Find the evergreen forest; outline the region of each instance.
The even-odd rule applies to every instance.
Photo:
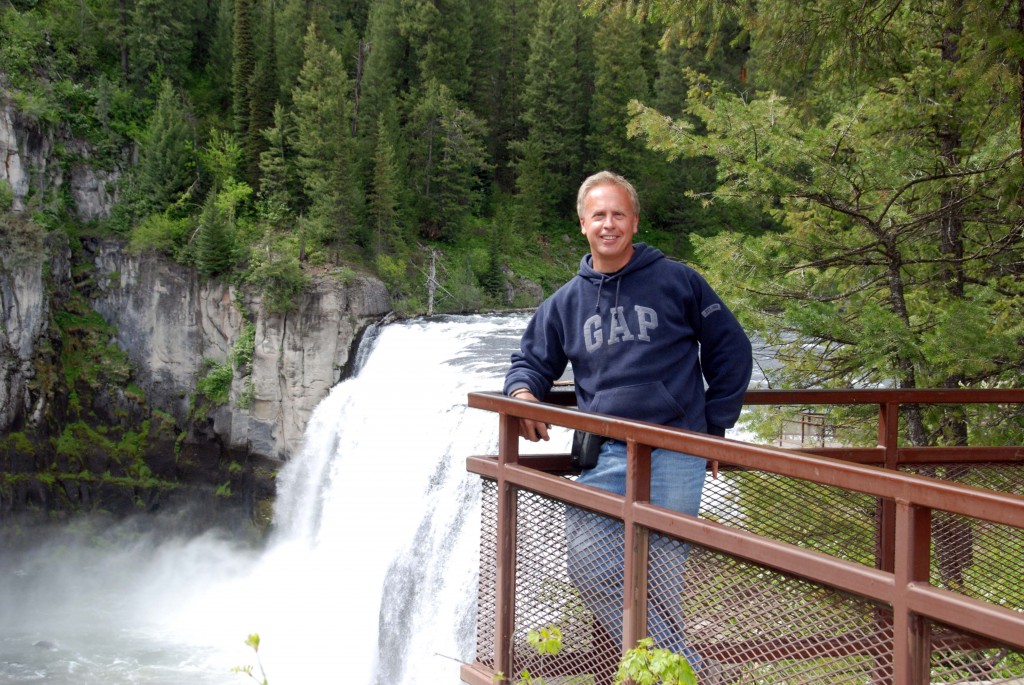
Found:
[[[247,0],[4,0],[0,6],[0,65],[5,95],[28,120],[90,142],[97,164],[119,172],[117,204],[110,218],[84,227],[69,218],[66,197],[30,197],[25,222],[38,230],[121,235],[138,250],[156,250],[205,274],[263,290],[268,307],[285,311],[310,273],[366,269],[382,277],[401,313],[425,312],[427,273],[436,268],[440,310],[463,311],[523,305],[508,280],[528,279],[549,292],[572,274],[585,247],[575,216],[575,192],[584,176],[606,167],[628,176],[641,192],[641,239],[691,262],[708,277],[752,333],[780,351],[770,379],[777,387],[1018,387],[1022,386],[1024,201],[1024,7],[1002,0]],[[960,409],[911,407],[904,426],[912,444],[1006,443],[1024,436],[1024,416],[1005,408]],[[832,417],[854,435],[861,423],[853,412]]]

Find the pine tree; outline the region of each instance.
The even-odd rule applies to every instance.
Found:
[[[432,80],[443,85],[455,100],[465,102],[471,85],[469,59],[471,54],[472,16],[467,0],[401,0],[400,5],[399,27],[403,36],[408,42],[412,59],[419,69],[419,80],[422,85]]]
[[[278,84],[276,68],[276,45],[274,13],[274,1],[270,0],[262,13],[267,19],[260,44],[264,46],[255,65],[255,70],[250,81],[249,108],[245,145],[244,178],[253,188],[258,188],[260,183],[260,155],[266,148],[266,139],[263,134],[264,130],[272,126],[274,122],[274,107],[278,100]]]
[[[299,74],[305,62],[305,36],[310,25],[315,25],[320,39],[327,45],[335,48],[342,57],[345,70],[350,76],[354,70],[354,60],[349,59],[354,55],[360,33],[365,27],[369,0],[348,1],[341,3],[316,0],[276,0],[275,5],[275,20],[278,90],[286,107],[290,105],[290,96],[297,85]]]
[[[364,161],[363,175],[367,188],[373,183],[373,160],[376,155],[378,124],[381,115],[386,118],[391,131],[398,131],[402,106],[400,99],[411,82],[415,80],[415,67],[409,64],[405,58],[407,45],[398,28],[399,0],[378,0],[371,5],[366,35],[361,45],[363,58],[360,86],[359,108],[357,113],[359,134],[357,140],[359,158]],[[396,138],[393,142],[396,156],[402,158],[401,141]]]
[[[199,221],[196,238],[196,266],[200,273],[211,276],[227,272],[233,263],[234,240],[232,227],[226,214],[218,203],[216,193],[210,192],[207,197]]]
[[[400,85],[410,80],[409,67],[403,58],[405,43],[398,30],[399,0],[379,0],[371,5],[365,42],[367,51],[362,75],[361,102],[359,111],[360,129],[368,138],[375,133],[380,115],[391,108],[399,92]],[[372,145],[366,152],[372,151]]]
[[[467,217],[478,207],[481,200],[481,176],[489,169],[484,142],[485,130],[482,123],[472,112],[458,105],[445,86],[431,81],[411,114],[406,130],[410,146],[410,180],[416,197],[415,216],[422,235],[432,239],[453,239]]]
[[[557,0],[541,0],[537,22],[530,41],[530,54],[527,64],[523,119],[528,129],[525,147],[518,147],[520,162],[517,167],[520,204],[533,208],[549,222],[573,215],[575,190],[583,176],[583,165],[585,142],[585,113],[589,108],[585,87],[585,73],[581,68],[584,56],[580,52],[583,30],[578,14],[573,5]],[[527,164],[524,153],[529,150],[534,157]]]
[[[235,234],[239,209],[246,206],[252,193],[251,186],[237,178],[244,160],[244,150],[232,132],[213,129],[207,144],[200,154],[201,164],[212,182],[204,204],[197,229],[195,254],[197,268],[206,275],[215,275],[229,271],[236,260]]]
[[[352,85],[346,77],[341,56],[318,37],[316,26],[311,24],[305,39],[305,61],[292,97],[296,130],[297,167],[304,186],[314,238],[338,251],[360,237],[357,230],[361,223],[363,204],[362,188],[355,160],[348,100]]]
[[[168,78],[176,85],[184,85],[194,42],[195,3],[191,1],[175,2],[168,0],[137,0],[132,9],[126,55],[131,55],[130,72],[135,82],[142,86],[149,85],[155,79]]]
[[[377,143],[374,164],[372,191],[369,197],[369,213],[373,221],[375,231],[374,252],[394,254],[400,250],[402,242],[399,223],[399,208],[400,184],[399,169],[392,142],[392,134],[387,125],[386,118],[382,114],[378,121]]]
[[[627,137],[628,106],[631,100],[645,101],[648,97],[648,75],[643,62],[644,36],[642,27],[629,19],[624,9],[615,9],[602,16],[596,31],[595,43],[602,47],[595,54],[596,71],[594,82],[594,93],[590,115],[588,143],[593,151],[596,167],[614,170],[628,177],[639,179],[640,173],[646,169],[647,156],[642,142]]]
[[[333,41],[325,39],[325,42],[335,48],[341,57],[345,70],[345,75],[349,83],[348,108],[348,132],[354,139],[359,133],[358,109],[360,102],[364,64],[359,60],[366,59],[361,46],[362,41],[354,26],[347,20],[341,25],[337,39]]]
[[[231,100],[232,68],[234,0],[216,0],[210,18],[212,25],[209,39],[208,58],[204,67],[204,73],[216,98],[216,103],[222,111],[230,111],[232,105]]]
[[[488,78],[474,88],[486,98],[478,111],[486,118],[490,132],[490,147],[495,166],[496,179],[500,187],[509,192],[514,189],[513,153],[510,142],[525,139],[527,131],[523,121],[524,99],[524,88],[531,30],[536,21],[537,3],[531,0],[502,0],[494,3],[492,12],[488,15],[493,25],[491,37],[485,41],[475,41],[474,45],[492,45],[489,54],[474,58],[474,64],[492,64],[494,69],[482,73]]]
[[[481,280],[481,284],[489,296],[499,301],[504,294],[505,286],[505,277],[503,269],[504,262],[502,253],[503,243],[503,233],[498,223],[494,222],[491,226],[488,237],[488,267]]]
[[[163,211],[168,205],[177,201],[186,193],[196,180],[196,174],[192,130],[188,120],[187,110],[176,90],[169,80],[164,80],[156,106],[140,142],[140,158],[137,172],[140,212],[145,213]]]
[[[243,141],[248,137],[251,100],[252,79],[255,71],[256,59],[253,31],[253,0],[234,0],[232,70],[232,110],[234,130]]]
[[[275,6],[275,22],[278,87],[282,102],[286,107],[290,105],[292,92],[298,83],[298,77],[304,63],[305,37],[310,24],[307,0],[280,0]]]
[[[715,162],[709,157],[667,159],[664,155],[648,151],[644,154],[638,170],[627,172],[643,190],[644,224],[662,227],[676,239],[673,250],[681,254],[690,253],[689,234],[712,235],[723,230],[734,230],[735,223],[759,225],[757,216],[743,217],[725,202],[704,206],[697,198],[713,191],[715,184]],[[698,68],[707,69],[726,78],[739,89],[744,57],[741,50],[722,51],[721,59],[709,61],[702,47],[683,45],[671,39],[655,51],[653,61],[655,72],[650,95],[641,101],[649,101],[657,111],[671,117],[683,117],[690,83],[688,72]],[[640,138],[629,140],[630,150],[635,152],[642,143]],[[629,116],[627,111],[622,122],[628,127]],[[654,27],[643,27],[645,33]]]
[[[297,203],[298,191],[293,155],[290,145],[294,135],[294,128],[290,118],[279,103],[273,110],[273,125],[262,132],[266,142],[266,149],[261,153],[260,160],[261,183],[260,194],[263,200],[268,206],[267,210],[272,216],[272,226],[282,226],[294,213],[294,209]]]
[[[563,192],[561,188],[554,187],[548,174],[548,165],[547,152],[539,142],[539,135],[519,143],[515,146],[519,156],[516,165],[517,176],[516,185],[518,193],[515,209],[516,220],[519,225],[535,229],[554,219]]]

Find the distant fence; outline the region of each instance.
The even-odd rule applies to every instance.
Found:
[[[878,447],[824,447],[812,436],[814,446],[798,450],[746,444],[557,406],[513,400],[496,393],[471,393],[469,406],[498,413],[499,454],[469,457],[467,469],[484,477],[476,661],[462,668],[462,679],[473,685],[488,685],[498,672],[513,682],[524,668],[548,683],[610,683],[619,655],[647,633],[654,587],[677,586],[684,617],[686,644],[701,667],[702,683],[961,683],[1024,682],[1024,446],[900,447],[897,438],[901,405],[980,404],[1021,408],[1024,390],[878,391],[751,391],[747,405],[795,406],[870,405],[878,406]],[[621,641],[616,643],[588,609],[568,576],[565,534],[567,505],[602,527],[618,530],[623,566]],[[576,484],[566,455],[519,455],[518,416],[595,432],[627,443],[630,477],[624,498]],[[650,449],[660,447],[691,453],[722,463],[721,476],[707,480],[700,517],[688,517],[648,504]],[[564,643],[558,655],[540,655],[526,643],[528,630],[558,626]],[[549,402],[571,405],[572,393],[552,393]]]

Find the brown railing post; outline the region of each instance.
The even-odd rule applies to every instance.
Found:
[[[497,524],[495,608],[495,671],[511,677],[514,661],[515,589],[517,511],[517,489],[506,481],[504,468],[499,468],[497,475]],[[518,439],[519,419],[506,414],[501,414],[499,425],[499,446],[498,461],[501,466],[518,462]]]
[[[895,585],[898,591],[894,593],[893,606],[893,627],[894,633],[893,654],[895,681],[901,685],[926,685],[930,680],[930,631],[924,619],[911,611],[907,601],[908,593],[904,590],[916,583],[928,583],[930,564],[930,546],[931,510],[902,500],[897,503],[897,518],[896,545],[902,552],[897,558],[895,568]]]
[[[882,498],[877,502],[876,549],[876,568],[893,573],[896,554],[896,504],[893,500]],[[899,406],[897,402],[887,401],[879,405],[878,444],[883,450],[884,468],[896,470],[898,466],[898,446]],[[889,655],[877,659],[880,677],[873,679],[875,683],[886,684],[893,683],[894,667],[893,658]],[[881,629],[891,625],[892,618],[882,611],[876,611],[876,621]]]
[[[634,505],[638,502],[650,502],[651,461],[651,447],[639,444],[630,438],[627,442],[627,471],[624,518],[624,575],[622,653],[633,648],[639,639],[647,635],[648,560],[649,556],[648,547],[649,535],[647,529],[636,523]]]
[[[878,438],[879,445],[884,451],[884,469],[898,470],[899,402],[889,401],[880,404]],[[879,502],[877,550],[876,551],[877,569],[892,572],[894,567],[895,547],[895,503],[884,499]]]

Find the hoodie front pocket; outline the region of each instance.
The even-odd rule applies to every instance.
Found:
[[[661,382],[650,382],[641,384],[617,387],[597,393],[590,407],[591,411],[617,416],[624,418],[645,421],[669,426],[684,415],[684,410]]]

